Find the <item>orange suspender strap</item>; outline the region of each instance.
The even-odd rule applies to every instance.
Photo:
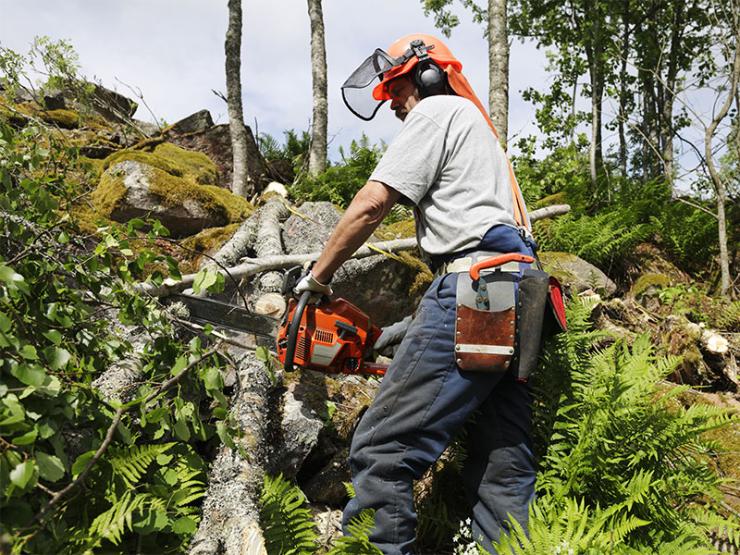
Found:
[[[450,64],[444,68],[448,76],[448,81],[451,87],[458,95],[466,98],[472,101],[483,115],[496,138],[499,139],[498,133],[486,110],[480,101],[462,72],[456,71]],[[514,218],[517,225],[531,231],[531,226],[522,194],[513,170],[512,165],[507,155],[506,157],[508,166],[513,203]]]

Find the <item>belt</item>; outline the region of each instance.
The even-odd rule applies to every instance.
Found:
[[[505,253],[489,251],[480,251],[471,253],[467,256],[455,259],[451,261],[441,264],[434,274],[434,278],[448,273],[461,273],[468,272],[475,263],[500,256]],[[511,261],[486,271],[499,271],[517,273],[521,271],[521,263]]]

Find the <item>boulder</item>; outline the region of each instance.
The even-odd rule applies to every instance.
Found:
[[[174,237],[183,237],[195,234],[206,228],[223,226],[230,222],[242,219],[251,211],[251,206],[243,199],[215,186],[199,185],[196,181],[198,173],[193,167],[187,172],[181,169],[178,176],[178,168],[175,164],[159,166],[160,159],[148,164],[141,159],[123,159],[113,162],[103,174],[100,183],[92,196],[94,206],[101,215],[114,221],[125,222],[133,218],[158,218]]]
[[[598,268],[573,254],[553,251],[539,253],[539,257],[545,270],[556,277],[571,294],[577,294],[590,289],[608,297],[616,292],[617,286],[607,275]]]
[[[138,107],[138,103],[115,91],[106,88],[98,84],[93,84],[93,89],[90,98],[90,102],[93,109],[107,120],[115,122],[124,122],[132,118]]]
[[[283,396],[283,404],[281,428],[282,434],[280,448],[276,451],[280,452],[280,471],[290,479],[295,477],[308,455],[317,444],[319,435],[323,427],[326,410],[325,400],[316,407],[310,406],[317,403],[315,396],[306,394],[302,385],[303,381],[291,383]],[[308,373],[304,373],[306,377],[310,377]],[[323,419],[321,413],[325,413]]]
[[[414,311],[424,291],[424,282],[431,277],[423,262],[408,255],[401,257],[390,257],[381,254],[357,260],[349,260],[337,271],[331,283],[336,296],[345,298],[367,313],[375,324],[382,326],[395,322]],[[298,208],[299,215],[291,215],[283,226],[283,242],[286,253],[295,254],[321,251],[342,214],[329,202],[307,202]],[[374,236],[369,241],[379,241]]]
[[[200,133],[205,131],[214,126],[214,123],[212,117],[209,111],[204,109],[194,113],[174,123],[169,129],[170,132],[175,134]]]
[[[203,131],[184,134],[170,133],[169,141],[184,148],[201,152],[208,156],[215,164],[218,170],[218,179],[216,184],[227,189],[231,189],[233,164],[231,138],[228,124],[213,126]],[[249,179],[255,193],[260,193],[271,180],[268,174],[267,166],[259,150],[251,130],[247,125],[247,159]]]

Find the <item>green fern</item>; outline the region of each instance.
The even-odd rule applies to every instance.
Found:
[[[147,470],[151,463],[155,461],[158,456],[164,454],[176,444],[174,443],[165,443],[163,444],[135,445],[130,447],[118,448],[113,447],[109,449],[110,454],[108,460],[113,470],[114,474],[122,479],[126,487],[131,488],[135,487]]]
[[[262,494],[260,501],[260,519],[268,553],[283,555],[306,555],[313,554],[316,550],[317,534],[310,510],[304,506],[306,498],[302,491],[296,486],[284,479],[281,474],[274,478],[265,476]]]
[[[599,338],[588,330],[588,306],[575,302],[569,308],[571,330],[551,343],[546,350],[545,363],[534,378],[539,400],[535,405],[535,430],[541,462],[537,485],[539,496],[530,524],[532,543],[538,538],[538,524],[541,520],[552,534],[543,536],[552,550],[558,546],[557,538],[564,538],[568,545],[585,551],[601,544],[600,532],[588,543],[573,543],[583,536],[569,534],[586,519],[588,530],[602,529],[611,548],[661,552],[679,538],[686,552],[712,552],[711,539],[715,534],[735,541],[738,526],[723,516],[719,504],[721,479],[712,467],[710,456],[718,446],[704,437],[706,432],[730,425],[735,420],[721,408],[700,404],[684,408],[675,398],[686,390],[680,387],[668,388],[660,384],[679,362],[676,357],[656,358],[648,336],[639,337],[631,347],[619,342],[603,350],[594,349],[593,341]],[[578,517],[573,499],[584,505],[587,513]],[[561,511],[566,511],[565,521],[557,521]]]
[[[375,525],[375,511],[370,509],[365,509],[348,523],[347,527],[348,535],[338,538],[334,545],[327,555],[382,555],[382,552],[370,542],[369,535]]]
[[[125,531],[133,529],[133,519],[134,513],[142,514],[147,506],[158,500],[149,494],[138,494],[128,491],[106,511],[98,515],[93,521],[90,527],[90,536],[106,538],[115,545],[119,544]],[[164,509],[164,504],[159,500],[161,504],[157,508]]]

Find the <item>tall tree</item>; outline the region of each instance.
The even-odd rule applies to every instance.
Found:
[[[472,12],[474,22],[485,24],[484,34],[487,39],[489,66],[489,113],[498,133],[502,145],[506,147],[508,135],[508,111],[509,71],[509,46],[507,4],[509,0],[488,0],[487,9],[478,6],[474,0],[462,0],[463,5]],[[421,0],[425,14],[434,16],[435,25],[445,36],[449,37],[453,28],[459,24],[459,18],[448,9],[453,0]]]
[[[560,66],[562,75],[572,85],[578,81],[575,70],[585,65],[588,76],[588,86],[584,90],[591,100],[591,136],[589,152],[592,193],[595,200],[605,197],[599,179],[605,172],[603,160],[602,137],[603,118],[602,109],[606,86],[610,79],[612,70],[608,54],[609,37],[615,33],[613,21],[608,12],[609,2],[590,0],[574,0],[570,2],[551,2],[544,0],[514,0],[511,20],[512,28],[517,35],[536,39],[540,46],[555,47],[556,66]]]
[[[736,101],[740,84],[740,2],[733,0],[722,6],[716,11],[716,19],[726,31],[722,37],[720,50],[726,62],[727,82],[718,89],[717,102],[721,101],[721,105],[706,128],[704,138],[706,166],[716,194],[719,243],[720,253],[721,292],[724,296],[730,294],[731,281],[729,267],[729,255],[728,251],[726,206],[728,198],[726,176],[721,175],[714,162],[713,140],[720,125],[729,112],[733,102]],[[730,141],[734,140],[736,144],[729,144],[730,155],[738,153],[737,139],[737,129],[732,129],[727,137]]]
[[[308,0],[308,9],[311,31],[311,54],[313,91],[313,111],[311,131],[311,139],[309,155],[309,172],[313,177],[325,171],[327,159],[327,136],[328,114],[327,87],[327,72],[324,23],[321,0]]]
[[[246,197],[252,193],[252,185],[249,180],[247,164],[247,132],[243,117],[241,76],[241,49],[242,27],[242,13],[241,0],[228,0],[228,6],[229,18],[225,41],[225,63],[227,98],[227,103],[233,156],[232,191],[236,194]]]
[[[509,48],[507,17],[507,0],[488,0],[487,28],[489,63],[489,111],[491,118],[499,133],[500,141],[506,147],[508,134]]]

